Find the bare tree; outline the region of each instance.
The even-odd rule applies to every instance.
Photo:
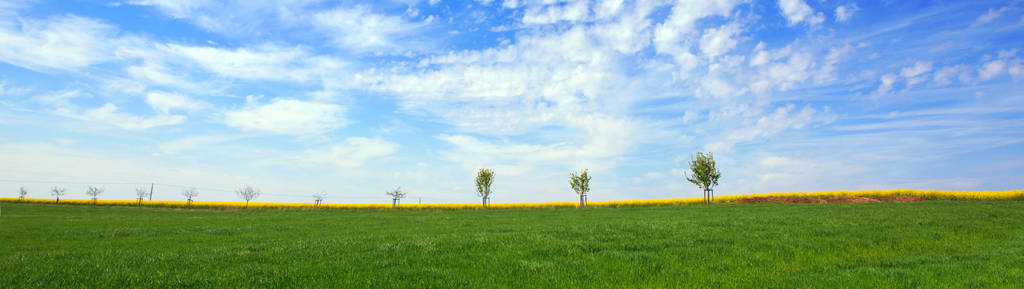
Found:
[[[191,187],[183,190],[182,195],[186,197],[187,198],[187,202],[186,204],[188,208],[191,208],[191,204],[193,201],[193,199],[199,195],[198,191],[195,187]]]
[[[24,187],[20,187],[19,192],[19,201],[24,201],[28,193],[27,189]]]
[[[312,195],[314,199],[314,207],[319,207],[323,200],[326,196],[326,193],[324,192],[320,192],[322,193],[316,193]]]
[[[584,169],[581,173],[571,173],[570,177],[569,182],[573,190],[579,195],[580,199],[580,208],[583,208],[586,204],[587,194],[590,190],[589,183],[591,177],[588,173],[588,169]]]
[[[684,175],[688,181],[698,186],[704,193],[704,200],[705,204],[710,204],[714,200],[713,187],[718,185],[718,181],[722,173],[717,168],[711,152],[707,153],[706,155],[701,152],[697,152],[695,159],[691,160],[689,163],[693,175]]]
[[[138,187],[135,191],[137,195],[137,207],[141,207],[142,204],[145,197],[149,194],[148,190],[142,187]]]
[[[492,193],[491,186],[494,180],[494,173],[491,169],[483,168],[478,171],[478,175],[475,180],[476,184],[477,192],[478,196],[482,198],[482,206],[486,210],[489,199],[490,194]]]
[[[59,204],[60,197],[64,195],[66,190],[65,189],[65,188],[59,186],[55,186],[51,191],[51,195],[55,196],[56,197],[56,201],[55,203]]]
[[[397,208],[399,204],[399,200],[406,197],[407,193],[408,192],[403,192],[400,187],[397,187],[397,188],[391,191],[387,191],[386,194],[392,197],[393,201],[393,208]]]
[[[240,198],[242,198],[246,203],[245,208],[247,209],[249,202],[259,197],[261,193],[260,189],[252,187],[251,185],[246,185],[245,187],[239,188],[236,192]]]
[[[93,203],[93,205],[96,205],[97,201],[99,195],[105,191],[105,187],[95,187],[89,184],[86,194],[92,197]]]

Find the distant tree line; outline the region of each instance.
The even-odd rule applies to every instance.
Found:
[[[704,204],[710,204],[714,202],[714,187],[718,185],[722,173],[717,167],[712,153],[697,152],[688,163],[689,167],[688,173],[684,172],[685,179],[694,184],[704,192]],[[477,196],[481,198],[481,208],[487,209],[493,193],[492,189],[495,179],[495,172],[488,168],[480,168],[475,179],[475,187]],[[579,209],[587,206],[589,193],[591,189],[590,184],[592,177],[587,168],[577,172],[570,173],[569,184],[571,188],[579,198]],[[234,191],[245,204],[246,210],[250,202],[259,197],[263,193],[260,189],[247,184]],[[405,198],[409,192],[404,191],[399,187],[385,192],[392,200],[392,208],[399,208],[401,199]],[[191,208],[192,204],[199,195],[198,189],[194,187],[187,187],[181,193],[186,199],[186,207]],[[91,197],[93,205],[96,205],[99,197],[106,189],[99,186],[87,185],[86,195]],[[136,188],[137,206],[141,207],[146,195],[152,196],[152,185],[148,190],[142,187]],[[64,187],[56,186],[49,192],[56,198],[55,203],[59,204],[66,191]],[[314,199],[313,207],[320,207],[326,197],[326,192],[322,192],[311,195]],[[20,187],[19,192],[19,201],[24,201],[29,192],[25,187]]]

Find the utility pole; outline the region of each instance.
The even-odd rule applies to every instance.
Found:
[[[153,201],[152,200],[153,193],[154,183],[151,183],[151,187],[149,195],[149,201]]]

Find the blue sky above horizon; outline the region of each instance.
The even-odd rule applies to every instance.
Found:
[[[495,169],[495,202],[572,201],[575,197],[566,181],[570,171],[587,168],[594,174],[592,200],[639,199],[700,196],[700,191],[682,178],[687,162],[696,151],[712,151],[723,172],[718,194],[769,192],[908,188],[958,190],[1024,189],[1024,4],[1020,1],[834,1],[805,0],[755,1],[717,0],[695,1],[331,1],[309,0],[205,1],[201,0],[79,1],[0,1],[0,185],[4,197],[15,197],[18,186],[27,187],[31,197],[48,197],[47,188],[64,183],[68,198],[85,198],[84,184],[106,184],[104,199],[132,199],[136,184],[159,183],[154,199],[181,199],[179,185],[200,187],[199,200],[237,200],[231,190],[247,183],[264,189],[263,201],[309,201],[312,193],[327,192],[327,202],[387,202],[384,191],[399,186],[410,192],[408,202],[476,202],[472,179],[480,167]]]

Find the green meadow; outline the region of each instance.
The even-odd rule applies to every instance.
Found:
[[[329,209],[196,210],[105,206],[101,207],[3,203],[0,220],[0,288],[530,288],[1024,288],[1024,201],[965,201],[941,200],[912,203],[827,204],[731,204],[579,209],[565,208],[479,210],[349,210]]]

